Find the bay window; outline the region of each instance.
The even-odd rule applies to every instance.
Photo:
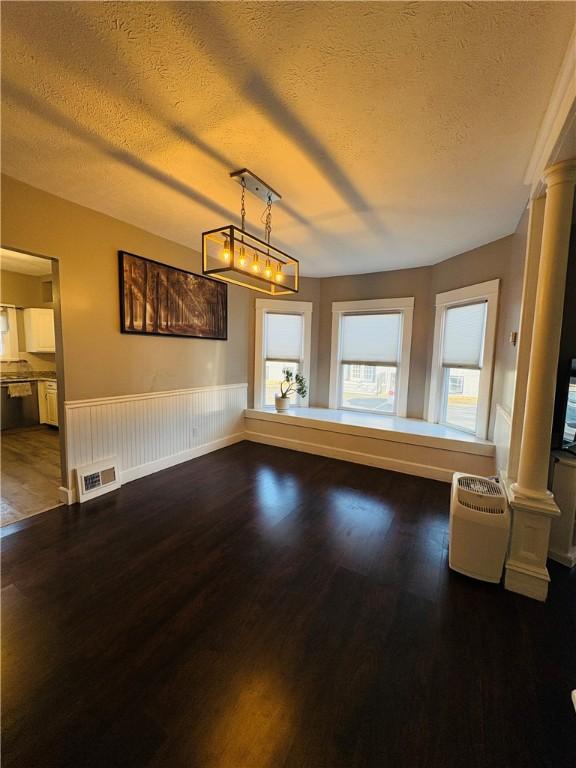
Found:
[[[495,280],[437,295],[434,346],[428,414],[428,420],[441,423],[485,438],[488,430],[490,393],[491,389],[499,281]]]
[[[332,351],[330,389],[330,407],[402,415],[406,415],[413,304],[413,297],[400,299],[387,299],[333,303]]]

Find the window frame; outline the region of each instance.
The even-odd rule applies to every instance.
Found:
[[[342,378],[341,373],[342,368],[341,351],[341,320],[344,315],[357,314],[368,314],[401,313],[401,326],[399,359],[396,375],[396,391],[395,410],[393,414],[385,414],[381,411],[373,409],[361,409],[365,412],[376,413],[382,415],[406,416],[407,406],[414,303],[414,297],[403,298],[332,302],[332,331],[329,400],[329,407],[333,409],[359,411],[360,409],[347,408],[341,405]]]
[[[427,421],[441,424],[444,413],[444,396],[448,388],[447,382],[448,370],[441,364],[445,324],[446,310],[451,307],[468,305],[485,301],[487,305],[484,332],[482,366],[478,369],[480,373],[476,428],[474,432],[449,424],[450,428],[473,434],[482,439],[487,439],[489,425],[496,339],[496,332],[500,278],[436,294],[433,351],[430,376],[430,383],[427,414]]]
[[[447,384],[448,388],[448,394],[463,394],[464,386],[464,377],[460,375],[452,375],[448,374],[448,380]],[[452,384],[451,379],[458,379],[458,386],[456,389],[452,389]]]
[[[303,335],[302,346],[302,358],[299,362],[300,370],[308,385],[308,392],[305,398],[296,397],[295,406],[300,407],[307,407],[309,403],[311,382],[310,376],[311,340],[313,303],[308,302],[274,299],[256,299],[255,330],[254,381],[254,408],[265,408],[265,383],[266,369],[265,344],[266,340],[265,325],[267,314],[289,314],[302,316]]]
[[[18,330],[18,318],[16,306],[8,304],[3,304],[0,309],[5,310],[8,316],[9,330],[6,334],[2,334],[4,338],[3,343],[3,348],[6,341],[5,350],[0,353],[0,360],[4,362],[18,361],[20,356],[20,342]]]

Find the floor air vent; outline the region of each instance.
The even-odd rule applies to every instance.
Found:
[[[76,469],[78,494],[79,500],[81,503],[90,499],[119,488],[121,484],[120,481],[117,461],[115,458],[111,458],[83,466]]]

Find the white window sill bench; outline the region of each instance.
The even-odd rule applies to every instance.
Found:
[[[245,410],[246,439],[253,441],[384,468],[450,482],[454,470],[489,476],[495,472],[495,444],[452,428],[420,420],[378,414],[321,408],[293,408],[286,413],[277,413],[271,408]]]

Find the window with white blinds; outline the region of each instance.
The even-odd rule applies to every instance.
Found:
[[[329,404],[331,408],[339,408],[406,416],[412,322],[414,301],[413,297],[395,299],[377,299],[333,303],[332,343]]]
[[[5,360],[13,360],[19,356],[19,344],[17,324],[17,316],[15,307],[10,305],[3,305],[0,320],[0,359]]]
[[[487,439],[490,416],[490,400],[494,360],[495,338],[499,289],[499,280],[495,279],[437,294],[433,352],[427,420],[471,433],[482,439]]]
[[[267,312],[266,316],[265,347],[265,359],[273,361],[298,361],[302,360],[303,342],[303,318],[301,314],[282,314]]]
[[[313,303],[289,300],[269,299],[256,299],[255,328],[254,393],[254,408],[274,406],[275,397],[280,391],[285,369],[290,369],[293,374],[299,373],[303,375],[311,388],[310,377],[311,326]],[[295,406],[307,406],[309,395],[303,398],[296,396],[291,397],[291,404]]]
[[[370,313],[368,314],[343,314],[341,321],[341,363],[350,364],[376,364],[394,366],[398,363],[400,350],[402,319],[401,313]]]
[[[481,368],[483,357],[487,302],[483,301],[460,306],[447,307],[445,312],[442,351],[442,367],[447,368]]]

